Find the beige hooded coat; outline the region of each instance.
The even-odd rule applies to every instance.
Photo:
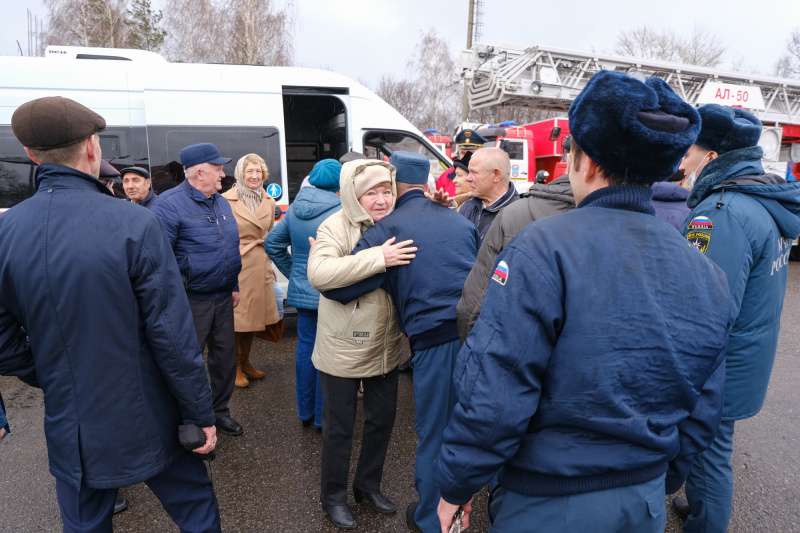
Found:
[[[382,289],[378,289],[346,305],[320,296],[318,326],[312,361],[318,370],[337,377],[360,378],[386,374],[398,365],[401,355],[401,336],[394,307],[388,294]],[[387,163],[375,160],[356,160],[345,164],[341,172],[340,185],[342,209],[325,220],[317,231],[316,243],[309,256],[307,274],[311,286],[321,291],[344,287],[385,271],[385,264],[382,249],[376,247],[351,255],[363,233],[374,223],[356,197],[354,181],[356,175],[369,165],[381,165],[391,170],[392,193],[396,199],[395,168]]]

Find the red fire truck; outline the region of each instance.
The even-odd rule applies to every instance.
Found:
[[[525,125],[517,126],[512,123],[498,127],[480,129],[476,132],[490,141],[489,146],[499,147],[508,153],[511,161],[510,179],[519,192],[526,192],[539,174],[547,182],[567,173],[566,155],[562,145],[569,134],[568,120],[564,118],[554,118]]]
[[[424,132],[425,135],[432,144],[444,155],[449,159],[452,160],[452,150],[453,144],[451,138],[445,135],[440,135],[435,129],[429,129]]]

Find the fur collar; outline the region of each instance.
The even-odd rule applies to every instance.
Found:
[[[712,189],[722,181],[739,175],[752,174],[759,175],[764,173],[761,161],[763,150],[760,146],[753,146],[727,152],[721,155],[712,161],[704,168],[687,198],[687,204],[690,208],[694,208],[711,193]]]

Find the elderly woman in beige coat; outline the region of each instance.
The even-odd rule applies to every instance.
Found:
[[[321,295],[317,333],[312,361],[320,373],[323,398],[322,428],[323,432],[321,503],[334,525],[347,529],[356,528],[356,519],[347,503],[347,485],[359,383],[363,382],[363,401],[365,416],[360,455],[353,484],[353,492],[356,502],[366,502],[380,513],[395,513],[396,507],[381,491],[382,471],[396,412],[398,379],[397,367],[401,354],[401,336],[394,307],[388,294],[382,289],[378,289],[344,306]],[[394,167],[382,161],[361,159],[349,162],[342,167],[340,178],[341,211],[332,215],[319,227],[316,240],[309,257],[307,273],[312,287],[322,291],[348,286],[396,265],[408,264],[417,248],[409,247],[411,240],[393,245],[393,239],[381,246],[350,255],[365,230],[391,212],[396,196]]]
[[[239,160],[235,168],[236,184],[223,195],[229,202],[238,225],[242,266],[239,276],[240,303],[234,310],[235,341],[237,356],[237,373],[235,383],[236,387],[248,387],[248,378],[259,379],[264,377],[264,372],[255,369],[250,362],[250,351],[255,332],[263,331],[266,326],[276,323],[280,320],[274,289],[272,264],[263,247],[264,239],[273,226],[275,217],[275,201],[265,192],[263,184],[269,176],[265,161],[256,154],[248,154]]]

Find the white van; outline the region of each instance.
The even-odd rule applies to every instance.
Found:
[[[437,177],[451,162],[430,144],[427,138],[385,102],[362,85],[331,71],[302,68],[235,65],[170,63],[156,53],[138,50],[49,46],[43,58],[0,57],[0,212],[33,195],[35,169],[9,127],[12,113],[21,103],[44,96],[64,96],[79,102],[105,117],[108,127],[100,136],[103,158],[119,169],[134,165],[149,169],[157,194],[184,180],[178,154],[183,147],[200,142],[212,142],[232,162],[225,166],[224,188],[232,187],[235,162],[246,153],[257,153],[265,159],[270,174],[266,188],[284,214],[314,164],[323,158],[337,158],[349,151],[365,153],[368,157],[386,159],[395,149],[423,153],[430,159],[432,172]]]

